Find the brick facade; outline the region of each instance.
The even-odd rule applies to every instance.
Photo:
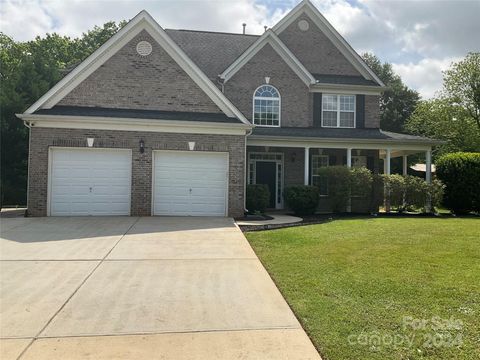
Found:
[[[315,24],[308,16],[304,14],[294,21],[284,30],[278,35],[281,40],[310,72],[314,74],[345,75],[352,75],[357,76],[361,75],[319,28]],[[309,24],[309,29],[306,31],[301,31],[298,26],[298,22],[305,19]]]
[[[365,98],[365,128],[380,128],[380,96],[376,95],[366,95]]]
[[[253,109],[253,96],[255,89],[264,84],[265,84],[265,77],[270,77],[270,84],[278,89],[281,97],[281,127],[308,127],[313,125],[313,96],[304,82],[300,79],[271,46],[267,44],[226,83],[224,93],[241,112],[251,121]]]
[[[142,31],[65,97],[57,105],[82,106],[152,110],[203,112],[212,113],[222,113],[216,105],[199,87],[189,76],[146,31]],[[139,55],[136,50],[137,43],[143,40],[149,42],[153,48],[151,54],[144,57]]]
[[[244,198],[245,136],[237,135],[212,135],[146,132],[93,130],[49,128],[40,128],[32,127],[31,132],[31,139],[29,157],[28,213],[33,216],[47,216],[47,208],[48,166],[49,146],[67,147],[86,147],[86,137],[95,137],[94,147],[103,148],[117,148],[132,149],[132,173],[131,216],[151,216],[152,182],[152,150],[188,150],[188,141],[196,141],[195,151],[216,151],[229,153],[228,215],[234,217],[243,215],[244,207]],[[139,151],[139,143],[142,138],[145,143],[145,151],[142,155]]]

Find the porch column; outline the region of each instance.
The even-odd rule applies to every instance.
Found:
[[[403,176],[409,175],[408,174],[408,163],[407,159],[408,157],[407,155],[403,155]]]
[[[431,160],[431,150],[427,150],[429,151],[426,151],[426,174],[425,179],[428,184],[431,184],[432,177],[431,170],[431,165],[432,167]],[[426,211],[427,213],[431,213],[432,211],[430,194],[427,195]]]
[[[351,148],[347,148],[347,167],[350,168],[351,168],[352,164],[351,162],[352,158],[351,159],[352,150]]]
[[[309,185],[309,147],[305,147],[305,152],[304,171],[304,185]]]
[[[391,149],[386,149],[386,155],[384,161],[384,174],[389,175],[390,175],[391,171]],[[385,199],[385,210],[387,213],[390,212],[390,201],[389,197],[390,195],[386,188],[384,189]]]
[[[347,148],[347,167],[350,168],[352,167],[352,158],[351,156],[352,150],[351,148]],[[351,212],[352,211],[351,200],[351,194],[349,194],[349,197],[347,207],[347,212]]]

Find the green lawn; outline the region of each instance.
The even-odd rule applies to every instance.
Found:
[[[246,233],[247,238],[301,322],[324,359],[480,359],[480,219],[392,218],[338,219],[322,224],[267,231]],[[425,320],[423,330],[421,323],[413,323],[412,319]]]

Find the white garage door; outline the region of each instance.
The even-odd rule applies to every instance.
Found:
[[[228,153],[191,152],[173,151],[154,151],[153,214],[158,215],[179,215],[202,216],[226,216],[228,175]]]
[[[52,148],[50,154],[51,158],[50,183],[50,215],[55,216],[111,215],[130,215],[131,181],[131,150],[112,149],[61,149]]]

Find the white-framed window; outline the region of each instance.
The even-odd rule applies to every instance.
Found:
[[[326,127],[355,128],[355,95],[322,94],[322,126]]]
[[[255,90],[253,98],[253,123],[259,126],[280,127],[281,100],[280,95],[277,89],[270,85],[262,85]]]
[[[328,186],[327,179],[323,176],[318,173],[318,170],[323,167],[329,166],[329,155],[312,155],[311,174],[311,185],[316,186],[319,190],[319,194],[322,196],[328,196]]]
[[[363,167],[367,167],[367,156],[363,156],[357,155],[358,156],[353,156],[351,157],[351,161],[352,167],[357,168]]]

